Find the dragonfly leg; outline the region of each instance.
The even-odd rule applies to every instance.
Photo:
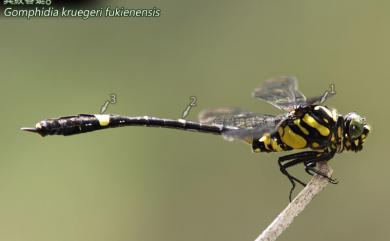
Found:
[[[314,151],[305,151],[307,152],[302,152],[289,155],[280,157],[278,160],[279,166],[280,166],[280,170],[283,174],[287,176],[292,185],[292,187],[290,190],[289,197],[290,203],[292,199],[292,193],[296,186],[296,182],[302,185],[302,186],[306,186],[306,183],[291,175],[287,170],[288,168],[296,165],[300,163],[305,163],[311,160],[315,159],[318,154],[318,152]]]
[[[286,175],[290,182],[291,182],[292,186],[289,193],[289,199],[290,203],[292,199],[292,194],[296,186],[296,182],[302,185],[302,186],[306,186],[306,183],[291,175],[287,170],[288,168],[296,165],[305,161],[301,159],[295,159],[283,164],[279,160],[280,170],[284,175]]]
[[[292,186],[289,193],[289,200],[291,203],[291,198],[294,188],[295,190],[296,184],[295,182],[298,180],[290,174],[289,173],[287,170],[287,168],[284,163],[283,165],[282,162],[279,160],[278,160],[280,168],[280,170],[283,174],[287,176],[287,177],[291,183]],[[300,182],[300,180],[297,181],[299,182],[305,186],[306,184]]]
[[[310,157],[310,158],[314,157],[319,153],[316,151],[304,151],[306,152],[301,152],[292,154],[279,157],[279,161],[283,162],[286,161],[299,158]]]
[[[337,180],[330,177],[323,173],[315,167],[317,162],[330,160],[333,157],[335,153],[334,151],[328,152],[307,151],[305,152],[296,153],[289,155],[280,157],[278,160],[280,170],[283,174],[287,176],[292,185],[289,195],[289,199],[291,203],[292,194],[297,182],[303,186],[306,186],[306,184],[297,178],[291,175],[287,170],[288,168],[296,165],[300,163],[304,163],[306,172],[311,175],[317,174],[324,177],[328,179],[331,184],[337,184],[338,182]]]
[[[324,173],[323,173],[319,170],[312,166],[306,166],[305,168],[306,172],[310,174],[310,175],[314,175],[312,174],[314,173],[323,177],[327,179],[328,179],[329,183],[333,184],[337,184],[339,183],[337,179],[334,179],[328,176]]]
[[[296,179],[296,181],[302,184],[304,182],[298,181],[300,180],[292,176],[287,172],[287,168],[302,162],[306,162],[311,159],[315,157],[318,153],[319,152],[312,151],[308,151],[306,152],[302,152],[284,156],[280,157],[279,156],[278,162],[281,169],[282,173],[289,177],[291,177],[293,180]],[[299,158],[299,162],[298,160]]]
[[[309,174],[312,175],[316,174],[328,179],[329,182],[333,184],[337,184],[338,183],[337,179],[334,179],[330,177],[326,174],[322,172],[316,168],[316,163],[320,161],[327,161],[333,157],[334,153],[330,152],[325,152],[324,154],[320,156],[313,159],[307,160],[309,161],[304,162],[305,167],[305,171]]]
[[[312,168],[315,166],[315,163],[310,162],[306,163],[305,161],[304,165],[305,163],[305,169],[306,173],[307,173],[312,176],[315,174],[311,169]]]
[[[287,169],[300,163],[304,162],[304,160],[299,159],[296,159],[292,160],[283,164],[281,161],[279,161],[280,171],[290,179],[290,181],[292,180],[296,182],[297,182],[303,186],[307,186],[306,185],[304,182],[293,176],[287,171]]]

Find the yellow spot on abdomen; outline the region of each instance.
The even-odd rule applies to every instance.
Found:
[[[108,115],[96,115],[94,116],[98,119],[100,126],[107,126],[110,122],[110,116]]]
[[[270,150],[269,145],[271,141],[271,138],[269,133],[267,133],[263,135],[259,140],[259,141],[264,143],[265,148],[268,150]]]
[[[314,128],[319,131],[319,133],[323,136],[328,136],[330,133],[329,129],[326,127],[317,122],[313,117],[307,114],[305,114],[303,118],[303,121],[308,125],[313,128]]]
[[[290,128],[291,127],[286,126],[284,129],[284,131],[283,135],[280,136],[283,143],[295,149],[300,149],[305,148],[307,143],[305,139],[299,135],[293,132]]]
[[[273,150],[277,152],[280,152],[284,150],[278,145],[278,144],[276,139],[274,138],[272,139],[271,140],[271,145]]]

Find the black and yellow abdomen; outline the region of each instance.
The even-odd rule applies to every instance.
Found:
[[[275,152],[286,151],[294,149],[303,149],[308,148],[316,150],[323,149],[330,145],[331,142],[334,138],[335,133],[337,134],[336,124],[338,116],[337,112],[324,106],[314,105],[302,107],[292,111],[288,117],[278,125],[277,130],[272,133],[265,133],[259,138],[255,138],[252,143],[253,152]]]

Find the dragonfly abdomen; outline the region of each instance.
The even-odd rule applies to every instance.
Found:
[[[80,114],[79,115],[56,118],[44,120],[36,124],[35,128],[23,128],[23,130],[35,132],[43,136],[50,135],[62,135],[66,136],[99,130],[108,128],[112,128],[126,126],[136,126],[157,127],[178,129],[190,131],[195,131],[220,135],[225,131],[230,130],[229,128],[221,125],[210,125],[189,121],[182,119],[175,120],[144,116],[142,117],[133,117],[114,115],[102,115]]]

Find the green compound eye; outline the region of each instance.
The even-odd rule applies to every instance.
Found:
[[[364,125],[361,123],[357,121],[352,121],[349,127],[350,138],[352,139],[356,139],[362,135],[364,129]]]

